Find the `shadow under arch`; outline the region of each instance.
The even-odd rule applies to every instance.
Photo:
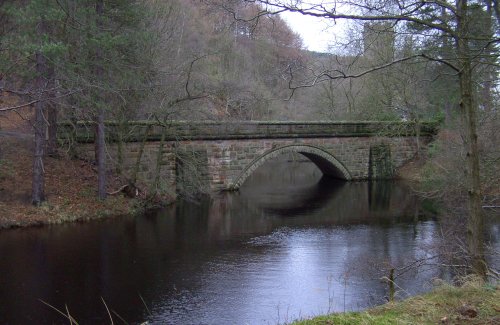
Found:
[[[255,159],[248,165],[245,168],[238,176],[230,187],[233,190],[238,189],[251,174],[259,167],[267,161],[283,154],[292,153],[299,153],[306,157],[310,160],[321,170],[323,174],[334,178],[346,180],[351,180],[352,178],[346,167],[332,155],[323,149],[309,145],[288,145],[282,147],[274,148],[266,152],[259,157]]]

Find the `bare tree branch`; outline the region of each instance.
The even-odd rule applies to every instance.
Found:
[[[448,66],[458,73],[460,69],[448,61],[444,59],[434,58],[426,54],[418,54],[414,55],[398,59],[392,61],[372,68],[368,69],[356,74],[348,74],[338,69],[331,70],[326,70],[314,76],[310,82],[302,84],[295,86],[293,84],[293,72],[291,66],[289,67],[289,71],[291,78],[289,81],[289,88],[292,92],[289,98],[290,100],[293,94],[297,89],[314,87],[317,84],[329,80],[359,78],[371,73],[388,68],[388,67],[419,58],[425,58],[423,59],[439,62],[444,64]]]
[[[68,93],[53,97],[42,98],[38,99],[22,104],[15,106],[4,107],[0,107],[0,112],[10,111],[19,109],[30,106],[38,102],[45,101],[53,101],[53,100],[69,96],[75,93],[81,92],[81,89],[77,89],[69,92]]]
[[[336,11],[339,3],[335,1],[335,7],[329,10],[322,5],[310,5],[307,7],[298,7],[302,2],[296,1],[290,2],[275,0],[245,0],[245,2],[262,4],[266,6],[266,10],[259,14],[260,16],[265,15],[275,15],[286,11],[299,13],[303,15],[319,18],[365,21],[393,21],[398,22],[403,21],[415,23],[424,26],[447,33],[453,37],[458,37],[455,31],[449,27],[444,23],[435,23],[430,20],[418,18],[415,14],[434,4],[449,10],[453,10],[454,14],[457,9],[452,6],[441,1],[415,1],[400,9],[400,13],[386,13],[378,15],[362,14],[349,14]],[[347,4],[361,8],[363,7],[358,3],[347,2]],[[362,8],[373,11],[373,8]],[[277,8],[276,10],[270,8]]]

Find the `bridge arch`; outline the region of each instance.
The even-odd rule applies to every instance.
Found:
[[[334,177],[346,180],[351,180],[352,178],[350,173],[345,166],[330,153],[320,148],[309,145],[288,145],[286,146],[271,149],[252,161],[237,177],[230,187],[231,189],[235,190],[239,188],[244,182],[256,169],[267,161],[283,154],[290,153],[299,153],[311,160],[324,174]]]

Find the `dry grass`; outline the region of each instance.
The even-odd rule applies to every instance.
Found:
[[[500,325],[500,288],[496,285],[485,285],[477,281],[469,281],[460,287],[456,287],[448,285],[443,285],[437,288],[432,292],[424,295],[418,296],[399,302],[391,303],[371,309],[365,312],[357,312],[322,316],[309,320],[298,321],[292,324],[299,325],[317,325],[321,324],[350,325],[379,325],[396,324],[400,325],[415,324],[483,324]],[[477,315],[473,316],[475,310]]]

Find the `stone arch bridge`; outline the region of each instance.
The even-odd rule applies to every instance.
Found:
[[[147,184],[170,189],[192,186],[202,187],[215,191],[238,189],[253,171],[268,160],[286,153],[299,153],[314,162],[325,175],[347,180],[360,180],[392,178],[396,170],[414,157],[420,144],[428,142],[437,129],[434,123],[415,124],[403,122],[267,122],[247,121],[243,122],[185,121],[175,121],[167,124],[144,122],[129,122],[125,126],[115,123],[107,123],[108,145],[108,165],[112,168],[118,168],[127,175],[136,174],[137,178]],[[92,124],[82,122],[76,124],[64,123],[60,126],[60,136],[76,144],[77,153],[81,158],[94,159]]]

